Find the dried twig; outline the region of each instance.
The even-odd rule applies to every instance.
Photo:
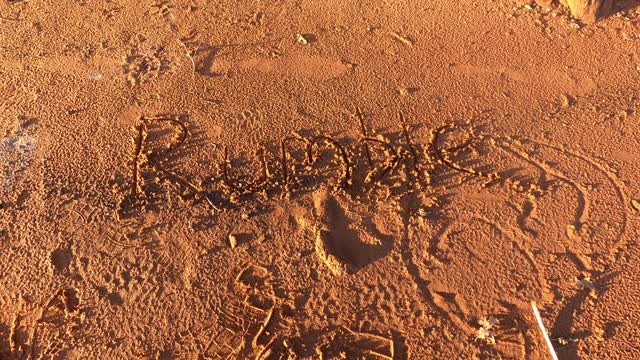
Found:
[[[192,72],[195,77],[196,68],[196,64],[194,58],[195,57],[198,50],[199,50],[199,45],[193,52],[193,54],[190,52],[184,42],[180,41],[181,46],[182,45],[185,50],[185,54],[190,61],[192,65]]]
[[[272,338],[267,344],[263,346],[262,350],[256,355],[256,360],[264,360],[268,359],[273,352],[273,348],[272,347],[275,342],[278,338]]]
[[[217,211],[220,211],[220,208],[217,207],[210,198],[206,192],[203,192],[203,195],[205,199],[212,208]]]
[[[396,40],[403,44],[404,45],[409,47],[413,46],[414,42],[413,40],[406,36],[404,36],[396,32],[391,32],[391,36]]]
[[[16,342],[17,344],[17,333],[21,318],[19,314],[15,315],[10,330],[9,338],[10,350],[13,353],[17,351]]]
[[[556,354],[551,341],[546,330],[542,320],[541,316],[534,300],[531,303],[533,309],[534,315],[537,321],[537,323],[542,333],[549,350],[550,353],[553,360],[558,360],[558,358]]]
[[[274,312],[274,308],[272,307],[266,317],[263,323],[261,324],[259,329],[252,341],[252,345],[254,349],[258,346],[257,342],[260,337],[264,332],[268,326],[272,318]]]
[[[139,183],[139,170],[140,164],[139,164],[143,149],[143,145],[145,142],[147,135],[144,124],[137,124],[134,128],[137,132],[137,136],[134,140],[135,149],[132,161],[133,162],[132,185],[131,192],[134,202],[138,193],[142,192],[142,189]]]

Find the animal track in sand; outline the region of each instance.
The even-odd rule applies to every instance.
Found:
[[[133,47],[124,59],[123,71],[127,82],[132,86],[136,86],[149,81],[166,73],[170,70],[171,59],[166,54],[164,48],[160,47],[152,47],[145,50],[138,47]]]
[[[172,11],[174,7],[170,1],[164,0],[160,1],[149,6],[151,7],[150,13],[154,15],[160,16],[166,20],[172,20],[173,16]]]

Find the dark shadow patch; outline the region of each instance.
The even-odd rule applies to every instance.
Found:
[[[65,272],[68,268],[71,262],[73,255],[70,249],[59,248],[55,250],[51,253],[51,262],[55,270],[60,273]]]

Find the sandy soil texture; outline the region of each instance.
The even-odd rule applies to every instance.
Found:
[[[531,307],[534,300],[559,359],[640,359],[640,249],[640,166],[638,125],[640,106],[640,1],[617,0],[603,19],[590,25],[573,18],[567,8],[546,1],[476,0],[357,1],[54,0],[0,0],[0,359],[550,359],[550,354]]]

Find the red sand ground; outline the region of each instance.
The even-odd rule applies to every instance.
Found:
[[[612,15],[590,26],[574,21],[565,10],[506,0],[415,1],[87,1],[4,0],[0,4],[0,129],[0,357],[26,359],[220,358],[307,359],[550,358],[529,303],[535,300],[561,359],[638,359],[640,301],[638,233],[640,200],[638,142],[640,13],[637,1],[618,1]]]

